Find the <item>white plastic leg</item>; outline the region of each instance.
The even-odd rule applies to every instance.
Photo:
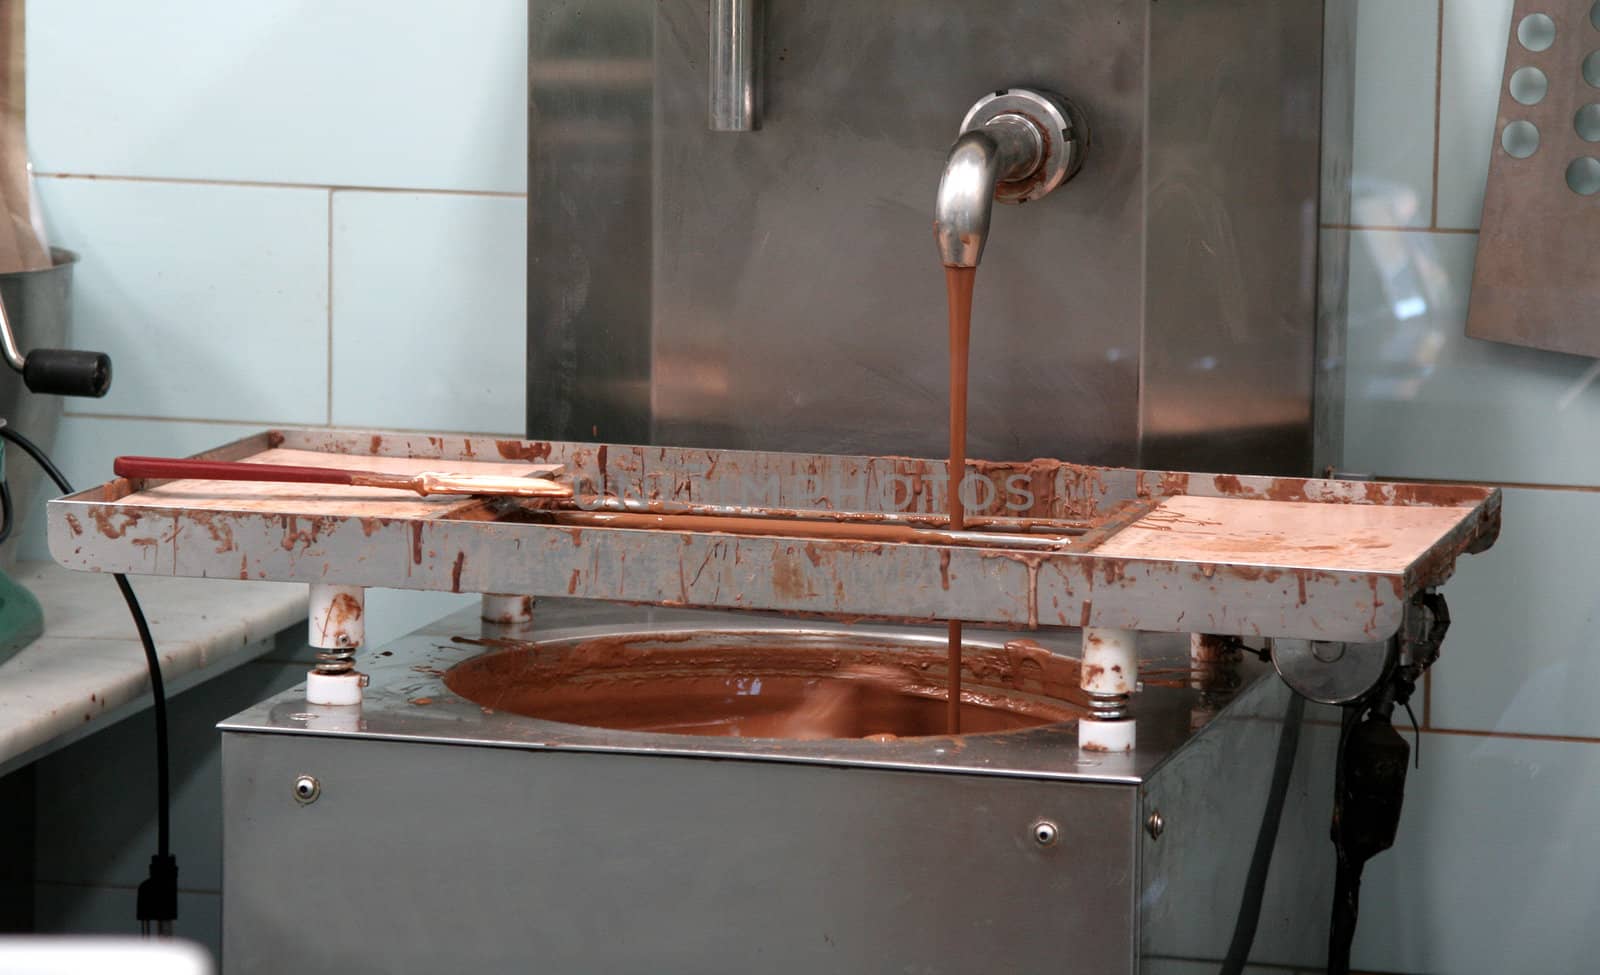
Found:
[[[356,648],[364,642],[364,588],[342,585],[312,584],[310,589],[309,612],[310,643],[315,647],[329,649]]]
[[[1136,723],[1128,713],[1128,699],[1137,687],[1137,634],[1134,630],[1087,628],[1083,632],[1083,647],[1080,682],[1081,688],[1091,696],[1091,706],[1098,714],[1093,713],[1078,721],[1080,748],[1086,751],[1111,752],[1132,752],[1136,743]]]
[[[1097,628],[1085,628],[1083,632],[1083,644],[1081,686],[1084,691],[1096,695],[1127,695],[1133,693],[1137,680],[1137,632],[1132,630]]]
[[[481,617],[486,622],[501,624],[527,623],[533,619],[534,599],[529,596],[490,594],[482,594]]]
[[[363,690],[368,680],[367,675],[352,671],[335,674],[325,674],[313,669],[307,675],[306,699],[308,703],[320,705],[360,705],[363,700]]]
[[[319,654],[320,662],[307,676],[307,703],[321,705],[360,705],[368,678],[354,669],[354,650],[364,642],[364,590],[360,587],[338,585],[312,584],[310,588],[309,611],[309,633],[311,645],[328,653]]]
[[[1083,751],[1106,752],[1132,752],[1136,745],[1136,722],[1131,718],[1115,720],[1099,720],[1087,717],[1078,722],[1080,747]]]

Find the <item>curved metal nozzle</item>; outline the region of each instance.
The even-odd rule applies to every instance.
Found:
[[[986,244],[994,200],[1021,202],[1043,196],[1073,174],[1081,163],[1083,142],[1080,123],[1074,123],[1063,99],[1020,88],[988,95],[972,107],[949,154],[938,191],[935,216],[935,234],[942,262],[947,266],[976,267]]]
[[[1042,149],[1035,131],[1030,148],[1026,136],[1018,137],[1013,131],[1001,131],[992,123],[985,128],[966,132],[957,139],[951,150],[940,182],[935,215],[936,236],[942,261],[946,266],[972,267],[979,263],[988,234],[996,189],[1002,178],[1018,178],[1008,174],[1019,171],[1023,178],[1036,162]],[[1033,127],[1022,120],[1029,131]]]

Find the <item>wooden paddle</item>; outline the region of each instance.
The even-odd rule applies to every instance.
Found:
[[[545,478],[427,472],[404,474],[320,467],[129,456],[115,458],[113,471],[120,477],[144,479],[189,479],[333,484],[413,491],[421,495],[456,495],[567,498],[574,494],[571,487]]]

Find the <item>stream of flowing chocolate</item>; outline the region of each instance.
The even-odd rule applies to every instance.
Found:
[[[976,267],[945,266],[949,323],[949,357],[950,365],[948,495],[949,529],[960,532],[965,526],[965,514],[960,488],[965,471],[968,377],[971,316]],[[947,726],[950,734],[960,734],[962,631],[962,622],[948,622]]]

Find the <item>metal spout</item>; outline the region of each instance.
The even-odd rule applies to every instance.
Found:
[[[952,147],[940,183],[936,206],[936,234],[942,262],[947,266],[973,267],[979,263],[989,230],[993,202],[999,182],[1024,179],[1038,167],[1043,155],[1043,143],[1037,127],[1021,116],[1008,114],[993,119],[981,128],[963,133]]]
[[[981,259],[989,230],[993,201],[1021,202],[1045,195],[1078,170],[1086,140],[1081,122],[1059,96],[1022,89],[1011,89],[986,96],[969,110],[962,132],[951,148],[940,183],[935,210],[935,234],[942,262],[947,266],[976,267]]]

